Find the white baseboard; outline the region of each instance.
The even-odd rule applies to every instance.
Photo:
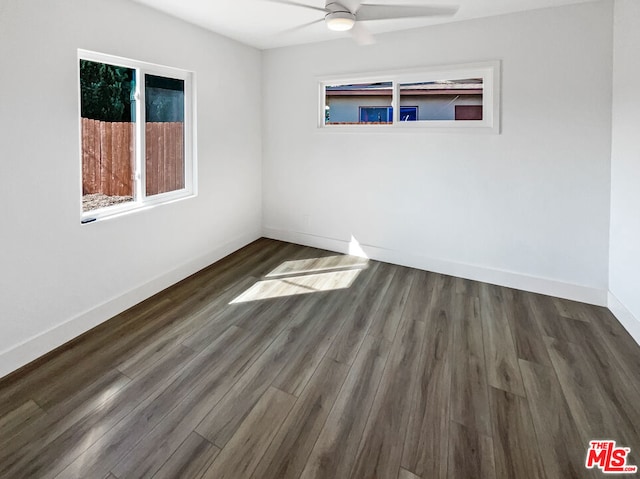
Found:
[[[107,301],[19,344],[0,353],[0,378],[1,378],[60,346],[96,326],[144,300],[239,249],[260,237],[260,232],[243,235],[219,247],[215,248],[207,253],[143,284],[117,297]]]
[[[607,291],[581,285],[574,284],[508,271],[467,264],[453,262],[367,245],[359,244],[361,248],[368,258],[372,259],[434,272],[493,284],[582,302],[602,306],[607,306]],[[344,240],[270,228],[263,228],[263,236],[270,238],[342,253],[349,253],[350,242]]]
[[[608,308],[640,346],[640,318],[636,318],[617,298],[614,294],[609,291],[608,294]]]

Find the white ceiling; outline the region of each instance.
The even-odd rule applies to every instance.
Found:
[[[318,23],[309,27],[291,32],[286,31],[298,26],[323,18],[323,12],[262,0],[134,0],[184,20],[261,49],[328,40],[348,36],[348,34],[328,31],[324,23]],[[508,13],[585,2],[593,0],[369,0],[362,3],[426,5],[443,6],[459,5],[460,9],[455,16],[447,18],[426,18],[374,21],[366,21],[366,26],[374,33],[402,30],[435,24],[503,14]],[[317,7],[324,7],[325,0],[296,0]]]

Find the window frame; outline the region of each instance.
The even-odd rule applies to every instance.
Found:
[[[78,108],[80,160],[80,202],[81,224],[87,224],[96,220],[118,216],[183,199],[197,196],[197,179],[195,111],[196,106],[195,89],[195,72],[187,70],[92,51],[78,49],[77,54]],[[133,177],[134,183],[134,199],[129,202],[121,203],[84,212],[82,202],[82,169],[83,165],[82,150],[82,132],[80,66],[80,60],[97,62],[134,69],[136,73],[135,98],[135,153]],[[147,74],[182,80],[184,84],[184,123],[183,127],[184,167],[184,188],[148,196],[146,194],[146,145],[145,140],[146,122],[145,99],[145,78]]]
[[[348,132],[373,130],[378,131],[418,130],[425,129],[437,132],[467,132],[471,131],[500,134],[500,126],[501,60],[476,63],[424,67],[405,70],[324,76],[317,79],[319,95],[317,126],[321,131],[341,131]],[[466,78],[483,78],[483,92],[482,96],[483,120],[423,120],[403,122],[399,120],[400,108],[400,84]],[[326,87],[344,84],[373,83],[392,82],[392,94],[393,122],[388,124],[325,124],[326,96]]]

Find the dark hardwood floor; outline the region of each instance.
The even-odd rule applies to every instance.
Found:
[[[167,478],[266,479],[311,478],[474,479],[559,479],[607,477],[584,466],[589,439],[612,439],[632,450],[627,464],[640,465],[640,349],[607,309],[271,240],[262,239],[121,314],[0,383],[0,478]]]

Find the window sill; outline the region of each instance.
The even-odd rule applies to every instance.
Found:
[[[438,121],[437,124],[432,124],[426,125],[419,122],[410,122],[391,124],[360,124],[342,125],[338,124],[334,125],[318,125],[316,129],[318,131],[336,133],[385,133],[409,132],[416,133],[442,133],[465,134],[500,134],[499,127],[487,124],[473,121],[465,121],[449,122]]]
[[[132,202],[93,210],[81,213],[81,225],[87,225],[113,219],[148,210],[161,206],[170,204],[196,197],[196,193],[190,191],[179,195],[174,192],[168,194],[158,195],[151,200],[148,200],[143,203],[139,202]]]

